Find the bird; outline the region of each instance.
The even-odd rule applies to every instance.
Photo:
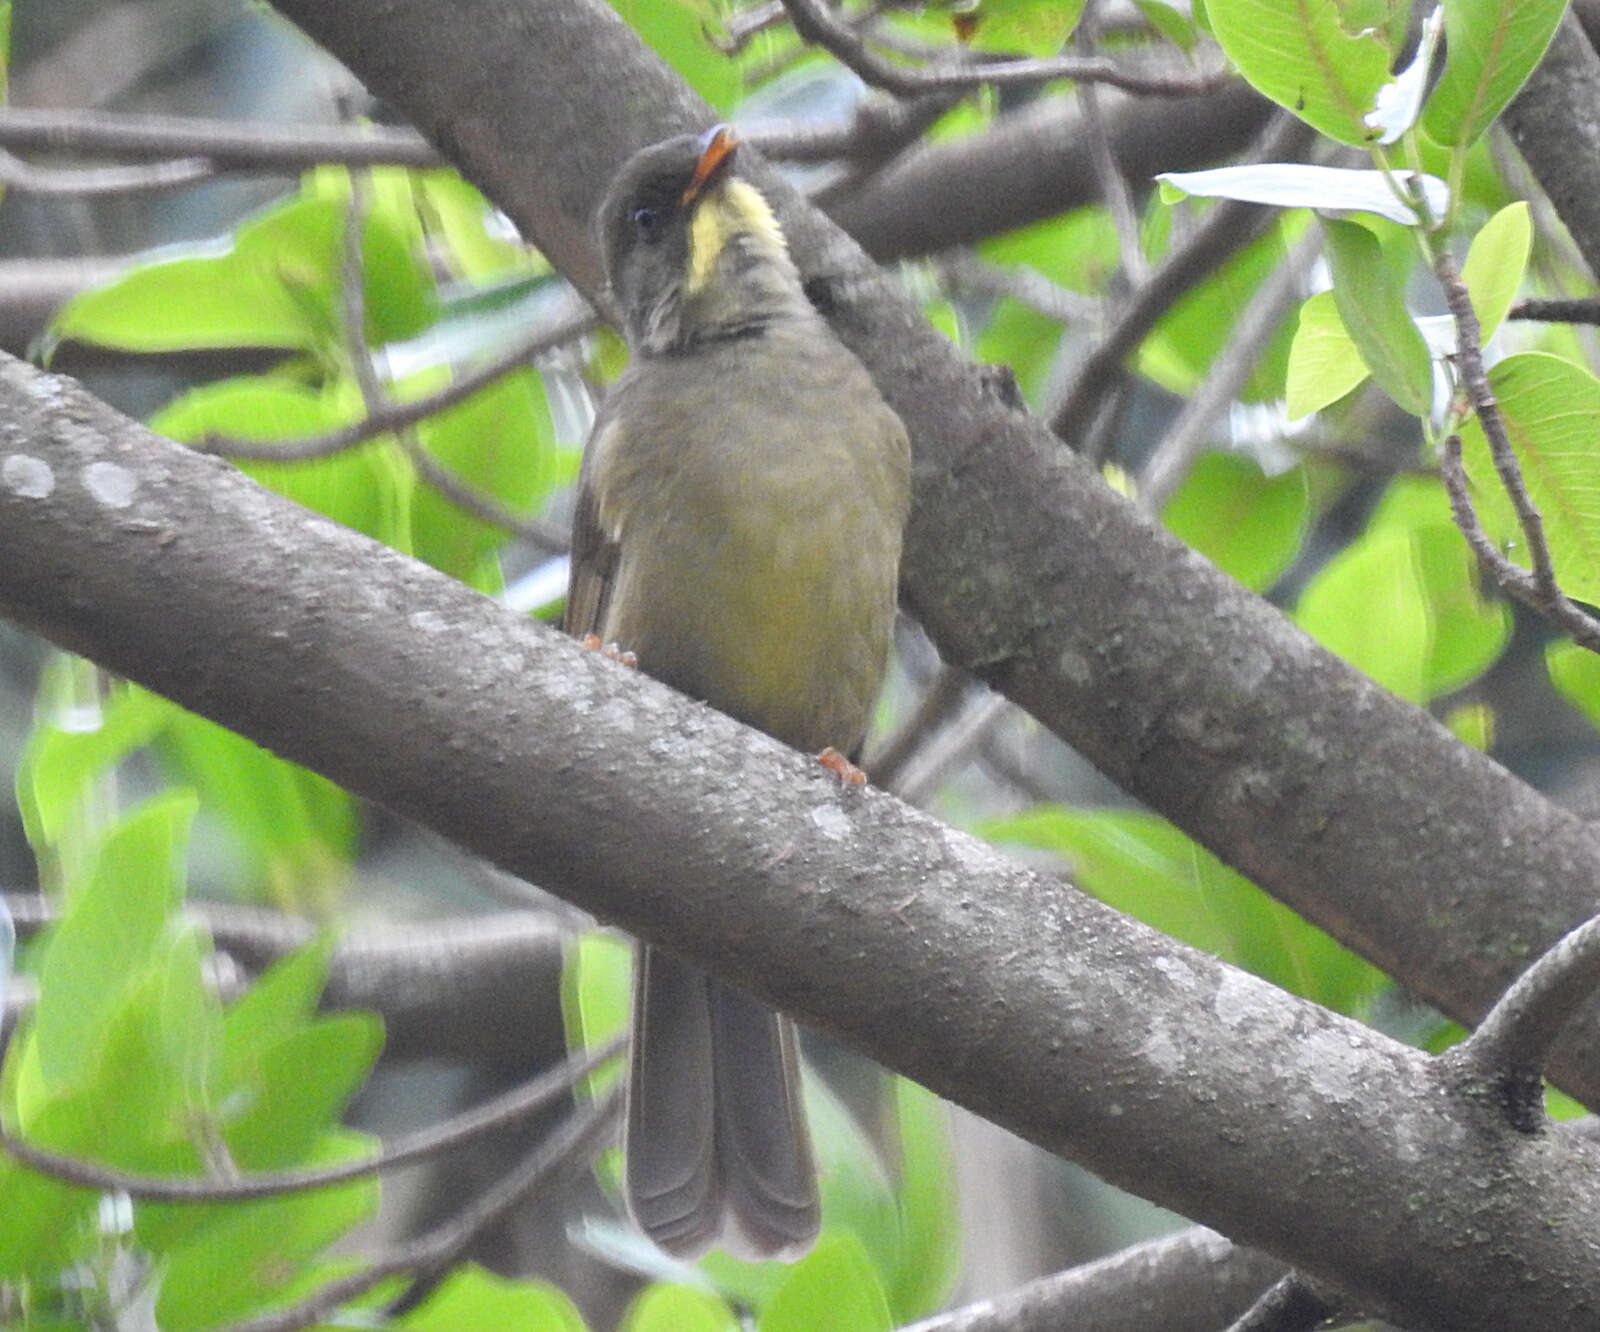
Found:
[[[596,213],[597,238],[631,358],[597,413],[580,469],[565,620],[567,632],[629,655],[644,672],[860,780],[845,755],[858,755],[885,671],[897,602],[898,571],[910,492],[910,446],[904,424],[810,300],[768,199],[736,169],[741,140],[721,125],[643,148],[621,167]],[[665,1252],[688,1260],[716,1247],[749,1259],[797,1258],[810,1248],[821,1227],[817,1172],[802,1099],[794,1029],[788,1018],[657,946],[637,948],[623,1138],[623,1197],[634,1223]]]

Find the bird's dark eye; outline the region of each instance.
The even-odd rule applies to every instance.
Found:
[[[641,239],[647,242],[653,242],[659,239],[662,232],[663,215],[659,209],[647,205],[632,210],[632,220]]]

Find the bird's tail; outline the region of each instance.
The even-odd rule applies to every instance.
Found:
[[[792,1024],[774,1010],[656,949],[641,948],[635,984],[634,1023],[625,1138],[625,1196],[634,1219],[651,1239],[670,1253],[689,1258],[717,1246],[746,1258],[796,1257],[810,1246],[821,1224],[816,1173],[806,1126]]]

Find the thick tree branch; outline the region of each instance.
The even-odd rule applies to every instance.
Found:
[[[1502,121],[1577,245],[1593,274],[1600,275],[1600,59],[1574,15],[1567,14],[1558,27],[1544,59],[1505,112]]]
[[[997,1298],[985,1300],[907,1326],[899,1332],[1055,1332],[1066,1327],[1075,1332],[1215,1332],[1250,1305],[1262,1289],[1282,1272],[1282,1266],[1256,1252],[1239,1248],[1213,1232],[1195,1227],[1115,1253],[1100,1260],[1035,1280]]]
[[[916,447],[915,508],[906,546],[904,593],[948,661],[972,671],[1031,711],[1119,783],[1261,884],[1460,1019],[1476,1020],[1535,954],[1590,913],[1600,848],[1591,830],[1316,645],[1268,606],[1140,518],[1038,423],[987,393],[983,379],[851,243],[751,158],[839,334],[857,351],[908,425]],[[275,1],[443,147],[583,289],[597,295],[601,271],[588,229],[598,192],[628,152],[671,131],[705,125],[713,118],[601,0],[463,0],[447,25],[425,0]],[[1593,1020],[1569,1028],[1552,1066],[1569,1088],[1600,1103]],[[607,117],[593,116],[592,69],[616,70],[630,96]]]
[[[220,462],[152,436],[63,379],[0,363],[0,612],[291,757],[846,1038],[885,1063],[1050,1149],[1358,1295],[1362,1303],[1422,1328],[1600,1327],[1600,1151],[1565,1135],[1516,1133],[1475,1096],[1454,1094],[1427,1057],[1188,949],[872,789],[843,788],[813,761],[471,592],[445,576],[279,499]]]

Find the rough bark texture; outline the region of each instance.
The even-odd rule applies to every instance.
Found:
[[[1560,24],[1542,63],[1504,113],[1503,122],[1595,275],[1600,273],[1600,59],[1576,16],[1569,12]]]
[[[1336,1284],[1411,1327],[1500,1332],[1505,1326],[1600,1327],[1600,1149],[1555,1132],[1517,1133],[1498,1101],[1421,1054],[1176,943],[874,790],[843,787],[818,764],[475,594],[434,571],[273,496],[225,465],[149,434],[72,385],[8,360],[0,368],[0,613],[214,718],[793,1011],[948,1097],[1133,1189]]]

